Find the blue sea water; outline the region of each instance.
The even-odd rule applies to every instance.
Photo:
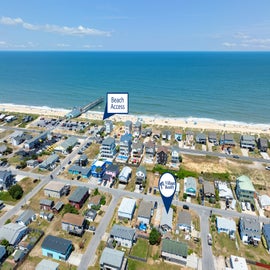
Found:
[[[266,52],[5,52],[1,51],[0,56],[0,103],[7,103],[38,106],[47,106],[57,108],[71,108],[75,106],[84,105],[98,97],[105,96],[108,91],[122,92],[129,92],[130,114],[185,118],[190,117],[251,123],[270,123],[270,53]],[[94,110],[104,110],[104,104],[99,108]]]

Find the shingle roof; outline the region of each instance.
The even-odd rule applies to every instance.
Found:
[[[116,237],[117,237],[129,240],[133,240],[135,235],[136,230],[131,228],[130,228],[120,225],[115,224],[112,228],[110,234],[111,236]]]
[[[75,191],[70,195],[69,200],[70,201],[77,203],[80,203],[83,198],[84,197],[87,192],[88,194],[88,189],[87,187],[83,187],[79,186],[81,187],[77,187]]]
[[[21,225],[17,223],[9,223],[0,227],[0,239],[4,239],[8,240],[11,245],[13,245],[15,244],[20,233],[27,230],[27,228],[25,225]]]
[[[63,207],[64,203],[62,201],[58,201],[54,206],[53,209],[56,209],[58,211]]]
[[[67,213],[63,216],[62,221],[64,223],[66,223],[78,226],[82,226],[84,222],[84,217],[80,216],[76,214],[71,213]]]
[[[183,225],[191,226],[191,219],[192,221],[191,214],[187,211],[179,211],[178,214],[178,224],[185,224]]]
[[[48,237],[47,235],[42,243],[41,248],[49,250],[54,251],[61,254],[66,254],[71,244],[73,243],[69,240],[58,237],[50,235],[48,235]]]
[[[145,176],[146,174],[146,168],[143,166],[139,166],[136,170],[136,172],[140,171],[144,173]]]
[[[110,137],[106,138],[104,141],[103,139],[102,145],[110,145],[114,143],[115,142],[114,138]]]
[[[29,221],[29,219],[31,219],[35,214],[35,212],[33,210],[29,209],[27,210],[26,210],[16,219],[16,223],[21,222],[25,223]]]
[[[153,206],[152,202],[141,201],[140,205],[138,209],[138,217],[143,217],[150,218],[151,216],[151,211],[153,207]]]
[[[40,202],[41,205],[50,206],[52,206],[54,202],[54,201],[47,199],[41,199]]]
[[[56,191],[54,192],[59,192],[64,188],[65,184],[60,182],[52,181],[48,183],[44,188],[45,190]]]
[[[188,253],[188,247],[186,243],[182,242],[180,242],[168,239],[163,239],[162,244],[161,250],[168,253],[178,255],[183,257],[187,257]]]
[[[122,265],[124,257],[124,252],[122,251],[117,250],[108,248],[109,247],[105,247],[102,253],[100,260],[100,265],[107,264],[114,267],[118,269],[120,269]]]
[[[44,259],[36,266],[35,270],[54,270],[58,269],[59,265],[59,264],[53,261],[48,260]]]
[[[204,193],[208,193],[215,194],[214,184],[213,183],[208,181],[204,181],[203,183]]]

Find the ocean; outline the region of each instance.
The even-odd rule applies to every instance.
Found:
[[[209,119],[215,121],[230,121],[260,124],[270,124],[270,53],[266,52],[7,52],[1,51],[0,56],[0,103],[4,103],[70,109],[75,106],[81,106],[101,96],[105,97],[107,92],[129,92],[129,113],[134,114],[160,117]],[[103,111],[105,104],[93,110]]]

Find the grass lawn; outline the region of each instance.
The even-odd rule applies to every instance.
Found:
[[[131,270],[158,270],[162,269],[171,270],[188,269],[180,266],[181,265],[167,263],[163,262],[150,264],[148,263],[141,262],[136,260],[128,259],[128,269]]]
[[[1,270],[12,270],[13,269],[13,265],[8,262],[4,262],[2,266],[1,264]]]
[[[1,200],[9,204],[14,205],[16,202],[16,200],[11,197],[9,193],[10,192],[5,191],[1,191],[0,194],[0,200]]]
[[[41,180],[37,180],[34,184],[34,179],[27,177],[24,178],[17,183],[22,187],[22,188],[24,192],[24,196],[32,190],[40,181]]]
[[[130,254],[137,257],[143,258],[147,258],[149,243],[148,245],[148,240],[144,239],[138,238],[137,243],[133,246]]]

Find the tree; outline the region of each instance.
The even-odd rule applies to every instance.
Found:
[[[100,203],[101,205],[105,205],[106,203],[106,198],[103,194],[101,197]]]
[[[216,188],[215,193],[215,197],[216,201],[219,201],[220,200],[218,188],[217,190]]]
[[[79,214],[78,210],[73,206],[70,204],[65,204],[63,208],[63,216],[66,212],[67,213]]]
[[[66,149],[66,152],[70,154],[72,152],[73,148],[74,147],[70,146]]]
[[[2,241],[1,239],[1,243],[0,241],[1,245],[2,245],[6,247],[10,246],[9,245],[9,241],[5,239],[3,239]]]
[[[184,193],[183,195],[183,199],[186,200],[188,196],[187,193]]]
[[[100,194],[98,190],[98,189],[97,187],[94,191],[93,195],[95,196]]]
[[[10,196],[14,199],[19,200],[23,195],[23,190],[21,186],[17,184],[16,184],[12,186],[11,187],[8,192],[9,192]]]
[[[159,244],[161,241],[161,235],[159,231],[155,228],[153,228],[150,233],[149,238],[149,243],[152,245]]]

